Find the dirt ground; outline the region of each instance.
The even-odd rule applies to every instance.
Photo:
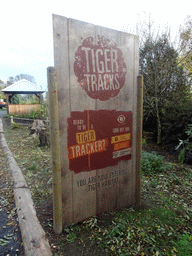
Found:
[[[52,252],[54,256],[67,255],[97,255],[106,254],[104,252],[96,251],[99,250],[94,244],[87,246],[90,249],[87,252],[86,246],[82,246],[79,244],[76,245],[76,249],[72,248],[73,245],[69,243],[65,245],[60,248],[62,238],[67,236],[64,230],[61,235],[56,235],[53,231],[53,217],[52,200],[47,200],[40,204],[36,208],[37,216],[46,234],[51,246]],[[11,233],[8,228],[6,232],[1,234],[0,239],[3,239],[4,235],[8,238],[10,233],[13,234],[13,243],[7,243],[7,246],[2,246],[0,245],[0,255],[4,256],[13,255],[21,256],[24,255],[20,233],[16,214],[12,213],[11,220],[13,223],[9,225],[10,221],[9,214],[14,210],[14,204],[13,195],[7,195],[9,200],[7,207],[0,205],[0,212],[1,216],[3,216],[1,220],[4,221],[0,226],[6,226],[11,228]],[[178,163],[178,157],[176,153],[172,152],[168,152],[165,147],[160,147],[152,142],[148,142],[147,145],[143,146],[143,150],[150,152],[155,151],[159,154],[164,156],[165,161],[174,163]],[[1,191],[1,195],[6,193],[7,186],[12,186],[10,180],[8,184],[9,176],[1,178],[0,187]],[[0,163],[0,173],[2,173],[2,168],[5,168],[6,165],[5,160],[1,160]],[[106,220],[110,221],[110,213],[104,215]],[[143,207],[147,207],[147,203],[143,199],[142,203]],[[1,159],[6,159],[5,157],[1,150]],[[97,216],[98,220],[104,216]],[[83,225],[80,222],[79,225]],[[2,249],[6,249],[3,252]],[[7,125],[4,123],[5,127]]]
[[[61,238],[66,235],[65,231],[63,231],[61,235],[58,235],[54,234],[52,226],[53,220],[52,218],[53,214],[52,206],[52,202],[53,201],[49,200],[38,206],[37,211],[37,215],[40,222],[42,226],[46,233],[50,243],[53,254],[58,255],[98,255],[93,252],[78,251],[74,252],[74,248],[71,248],[70,247],[70,243],[65,246],[62,247],[62,254],[59,247]],[[177,154],[172,152],[168,152],[164,147],[160,147],[158,146],[153,142],[149,142],[147,145],[143,146],[143,150],[150,152],[154,151],[163,156],[165,161],[174,163],[178,164],[178,156]],[[142,209],[150,207],[150,203],[143,196],[142,201]],[[108,218],[110,221],[110,214],[108,214]],[[187,167],[189,167],[189,165],[185,164],[183,164]],[[64,253],[64,248],[66,248],[66,250]],[[78,224],[81,225],[81,223]],[[95,249],[94,247],[93,250]],[[105,254],[108,255],[110,254]]]

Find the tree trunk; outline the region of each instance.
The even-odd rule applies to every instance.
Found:
[[[49,146],[48,139],[48,135],[46,131],[46,128],[42,120],[35,120],[32,125],[30,129],[30,135],[35,134],[39,137],[40,145],[40,147],[45,146]]]
[[[49,146],[48,139],[48,135],[46,131],[46,128],[42,128],[39,132],[39,135],[40,147]]]
[[[160,144],[161,142],[161,123],[159,114],[159,110],[157,107],[157,133],[158,131],[157,138],[157,144]]]
[[[158,90],[158,85],[159,84],[155,83],[155,105],[156,109],[157,125],[157,144],[160,144],[161,142],[161,122],[159,112],[159,103],[158,105],[159,101],[157,92]]]

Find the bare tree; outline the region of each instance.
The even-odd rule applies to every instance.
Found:
[[[166,107],[171,103],[171,104],[175,103],[175,105],[183,103],[190,94],[190,85],[183,67],[178,65],[178,53],[173,47],[171,43],[168,35],[163,35],[158,37],[154,38],[150,36],[144,41],[140,48],[140,72],[144,77],[144,121],[146,121],[150,116],[156,119],[157,125],[157,143],[160,144],[161,142],[161,132],[162,114]]]
[[[25,79],[29,81],[30,82],[34,83],[35,85],[35,78],[33,76],[26,74],[20,74],[14,77],[9,77],[8,81],[12,84],[23,79]]]
[[[192,17],[190,16],[188,16],[185,22],[183,27],[181,28],[180,35],[180,58],[179,62],[183,65],[184,65],[185,69],[187,70],[189,79],[192,79]]]

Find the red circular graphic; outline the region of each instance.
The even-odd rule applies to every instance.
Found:
[[[88,96],[94,99],[98,99],[102,101],[108,100],[117,96],[123,87],[125,83],[125,78],[127,70],[124,60],[122,52],[113,41],[106,38],[107,37],[97,35],[96,40],[92,37],[86,38],[78,48],[75,54],[74,71],[75,74],[81,87],[86,91]]]

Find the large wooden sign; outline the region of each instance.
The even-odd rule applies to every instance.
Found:
[[[136,111],[137,103],[137,77],[139,73],[139,54],[138,37],[133,35],[101,27],[60,16],[53,15],[54,57],[58,88],[59,121],[62,176],[63,225],[65,226],[82,220],[97,213],[114,210],[135,203],[136,183],[136,133],[137,115]]]

